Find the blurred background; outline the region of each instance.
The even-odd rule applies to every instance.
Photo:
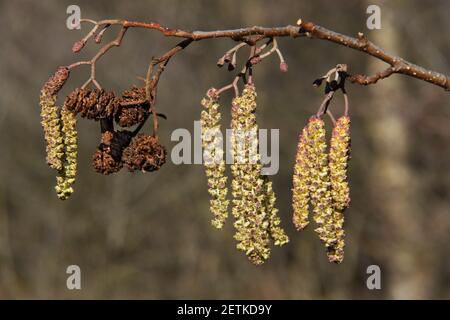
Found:
[[[66,202],[58,200],[54,191],[55,173],[45,164],[45,148],[40,122],[38,99],[41,86],[58,66],[93,57],[99,46],[91,42],[77,57],[71,51],[72,44],[88,32],[91,25],[83,25],[82,30],[68,30],[66,8],[72,4],[80,5],[82,17],[95,19],[118,18],[160,22],[170,27],[194,30],[213,30],[257,25],[278,26],[293,24],[300,18],[348,35],[356,35],[359,30],[388,51],[420,65],[446,74],[450,74],[450,1],[396,1],[201,1],[197,0],[183,1],[26,1],[0,1],[1,58],[0,63],[0,139],[3,150],[0,157],[0,298],[47,298],[120,299],[142,298],[203,299],[305,299],[450,298],[450,203],[449,94],[439,87],[401,75],[395,75],[369,88],[348,84],[352,123],[352,159],[350,164],[351,206],[346,213],[347,247],[345,261],[340,265],[328,264],[325,251],[311,227],[297,233],[291,223],[291,179],[298,134],[322,100],[322,91],[312,87],[312,81],[338,63],[348,63],[350,73],[371,73],[385,69],[384,64],[357,51],[319,40],[280,38],[279,44],[289,65],[289,73],[280,73],[276,56],[256,67],[255,74],[259,103],[258,119],[261,128],[280,128],[280,171],[273,179],[283,225],[292,240],[287,246],[273,249],[271,258],[262,266],[255,267],[234,247],[232,219],[221,232],[210,226],[209,201],[203,167],[199,165],[173,165],[170,161],[157,172],[148,174],[122,172],[109,176],[98,175],[91,167],[91,156],[99,142],[99,124],[85,120],[79,121],[79,173],[73,196]],[[208,88],[224,86],[234,75],[216,67],[216,60],[235,43],[230,38],[195,42],[171,61],[160,82],[157,108],[169,118],[161,121],[161,138],[169,150],[177,143],[170,141],[170,133],[177,128],[193,129],[193,121],[199,119],[201,98]],[[98,64],[98,79],[103,87],[118,93],[133,84],[139,84],[151,57],[161,55],[176,43],[177,39],[165,38],[155,31],[130,29],[120,48],[113,48]],[[82,269],[82,290],[69,291],[66,287],[66,268],[74,263]],[[382,30],[366,29],[366,9],[371,3],[381,6]],[[60,95],[60,100],[89,77],[87,66],[76,69]],[[381,290],[368,290],[366,268],[373,263],[381,268]],[[336,115],[342,111],[342,100],[339,95],[331,106]],[[118,29],[110,28],[103,41],[114,38]],[[224,104],[229,103],[232,94],[226,94]]]

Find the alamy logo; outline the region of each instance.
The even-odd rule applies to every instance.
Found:
[[[381,270],[379,266],[377,265],[371,265],[367,267],[366,273],[371,275],[367,278],[366,284],[368,289],[371,290],[375,290],[373,289],[380,290],[381,288]]]
[[[79,266],[77,265],[71,265],[67,267],[66,272],[66,273],[70,275],[67,279],[66,283],[67,289],[72,290],[81,290],[81,270]]]
[[[369,30],[380,29],[381,29],[381,10],[379,6],[377,5],[369,5],[367,8],[366,13],[370,16],[367,18],[366,25]]]
[[[177,165],[182,164],[204,164],[219,163],[224,159],[226,164],[242,164],[247,163],[254,164],[260,162],[263,166],[261,173],[264,175],[274,175],[278,173],[279,167],[279,129],[263,129],[246,131],[227,129],[225,131],[225,138],[220,130],[206,130],[203,138],[214,137],[214,144],[205,149],[202,148],[202,133],[200,121],[194,121],[194,135],[193,140],[189,130],[182,128],[177,129],[172,132],[171,141],[179,142],[172,148],[171,157],[172,162]],[[270,131],[270,155],[268,145],[268,135]],[[236,147],[235,155],[231,150],[234,143]],[[194,155],[192,155],[192,139]]]
[[[66,25],[69,30],[80,29],[81,29],[80,23],[81,17],[81,10],[79,6],[77,5],[71,5],[67,7],[66,12],[69,16],[66,21]]]

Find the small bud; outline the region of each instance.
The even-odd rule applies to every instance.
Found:
[[[80,41],[75,42],[72,48],[72,50],[75,54],[76,53],[80,52],[83,48],[85,44],[86,43],[82,40],[78,40]]]
[[[97,34],[96,35],[94,39],[94,42],[98,44],[101,43],[103,35],[103,32],[101,32]]]
[[[253,56],[250,60],[250,64],[252,65],[255,65],[262,61],[261,57],[258,55]]]
[[[281,72],[287,72],[288,70],[288,65],[287,63],[283,61],[283,62],[280,63],[280,68]]]
[[[316,87],[320,87],[324,79],[323,78],[319,78],[315,80],[314,79],[313,86]]]
[[[224,63],[225,65],[225,60],[223,56],[222,58],[221,58],[217,61],[217,65],[219,68],[223,67]]]

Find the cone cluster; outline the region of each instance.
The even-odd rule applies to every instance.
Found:
[[[102,89],[85,89],[77,88],[67,96],[65,104],[70,111],[74,112],[84,118],[98,120],[110,118],[114,119],[119,126],[124,127],[130,127],[144,121],[149,114],[149,103],[146,101],[145,88],[133,86],[129,89],[124,91],[121,97],[116,97],[113,92],[108,92]]]
[[[349,190],[347,179],[347,169],[349,154],[350,131],[349,130],[350,120],[348,116],[344,116],[338,119],[333,130],[329,155],[327,151],[326,134],[324,121],[317,116],[313,116],[301,133],[297,150],[293,179],[293,222],[298,230],[305,228],[309,223],[309,202],[312,206],[313,218],[317,225],[315,230],[327,249],[328,261],[339,263],[343,261],[344,255],[344,217],[343,213],[350,203]]]
[[[116,97],[114,93],[99,89],[93,89],[77,88],[66,97],[63,108],[59,108],[56,104],[58,93],[69,76],[69,69],[61,66],[48,80],[41,89],[40,101],[42,124],[46,144],[47,162],[50,167],[56,170],[58,174],[55,189],[59,198],[63,200],[67,199],[73,191],[77,166],[77,143],[76,116],[102,122],[102,129],[101,142],[92,156],[92,164],[96,172],[106,175],[117,172],[125,166],[131,171],[151,172],[159,169],[166,162],[166,148],[160,144],[157,137],[141,134],[137,136],[131,131],[114,129],[114,121],[121,127],[129,127],[141,124],[150,116],[150,104],[146,98],[145,87],[132,86],[123,92],[120,97]]]

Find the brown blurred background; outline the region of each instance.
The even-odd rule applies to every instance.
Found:
[[[256,67],[255,77],[259,98],[259,119],[261,128],[280,128],[280,171],[273,179],[283,223],[291,239],[289,246],[274,249],[270,261],[256,268],[235,247],[231,219],[222,232],[210,227],[209,201],[203,168],[198,165],[174,165],[168,162],[159,172],[148,174],[122,172],[106,177],[95,173],[89,160],[99,140],[99,124],[87,121],[79,121],[79,173],[74,195],[66,202],[59,201],[54,192],[54,173],[45,165],[45,151],[40,122],[38,100],[40,87],[57,66],[89,58],[99,49],[91,42],[78,57],[71,52],[71,45],[88,31],[88,24],[79,31],[66,29],[66,6],[78,3],[85,19],[122,18],[160,22],[170,27],[206,30],[258,25],[275,26],[294,24],[299,17],[349,35],[362,31],[372,40],[388,50],[418,64],[446,74],[450,73],[450,42],[449,1],[225,1],[114,1],[46,1],[0,1],[1,48],[0,71],[0,138],[2,149],[0,160],[0,298],[193,298],[301,299],[322,298],[450,298],[450,227],[449,94],[440,88],[405,76],[395,75],[371,87],[348,85],[352,122],[352,158],[350,168],[352,203],[347,213],[347,244],[345,261],[340,265],[328,264],[324,250],[312,228],[297,234],[290,221],[291,179],[297,135],[321,101],[321,91],[311,87],[313,80],[338,63],[347,63],[353,73],[380,71],[386,66],[362,53],[323,41],[305,39],[278,39],[289,65],[289,73],[280,73],[275,56]],[[170,133],[177,128],[193,129],[193,121],[199,118],[200,100],[208,88],[221,86],[233,79],[231,74],[215,66],[216,60],[235,43],[227,38],[194,43],[171,61],[160,82],[158,109],[170,118],[161,123],[162,141],[171,149]],[[98,79],[105,88],[120,92],[145,74],[149,59],[168,50],[177,40],[162,37],[157,31],[130,29],[121,48],[114,48],[98,63]],[[72,264],[80,265],[82,272],[82,291],[69,291],[66,287],[66,267]],[[369,31],[366,27],[366,9],[369,4],[381,5],[382,30]],[[366,267],[372,264],[380,265],[383,289],[370,291],[366,286]],[[88,67],[82,67],[75,72],[61,93],[62,97],[88,78]],[[337,98],[332,107],[339,114],[343,102]],[[110,29],[105,40],[115,37],[116,29]]]

